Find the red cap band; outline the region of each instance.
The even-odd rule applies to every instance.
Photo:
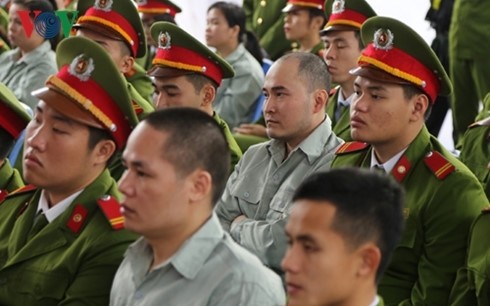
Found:
[[[333,13],[331,14],[327,23],[325,27],[327,27],[333,25],[340,24],[354,26],[354,27],[361,28],[362,24],[367,20],[366,16],[356,11],[352,10],[345,9],[343,12],[337,14]]]
[[[16,139],[17,139],[20,134],[26,127],[26,122],[19,117],[12,109],[8,107],[2,102],[0,102],[0,126]]]
[[[131,48],[134,57],[136,57],[139,45],[139,39],[137,34],[131,23],[129,23],[127,19],[115,11],[113,10],[107,12],[102,10],[92,7],[87,10],[86,14],[78,19],[78,24],[91,23],[96,23],[104,27],[109,28],[114,31],[121,35],[124,40],[128,43]]]
[[[157,14],[166,14],[164,13],[170,14],[173,18],[177,14],[177,10],[172,6],[163,3],[159,1],[152,0],[148,0],[146,3],[142,4],[138,4],[138,11],[142,13]]]
[[[319,0],[313,0],[307,1],[309,0],[290,0],[286,3],[288,4],[298,6],[316,8],[322,10],[323,10],[324,4],[325,1]]]
[[[359,65],[370,64],[390,74],[407,81],[421,88],[426,93],[427,93],[432,103],[434,103],[440,88],[440,82],[436,75],[421,62],[407,53],[394,47],[388,50],[376,48],[372,42],[364,50],[359,60]]]
[[[218,64],[212,61],[198,53],[186,48],[181,47],[173,44],[169,49],[158,48],[156,55],[152,63],[154,65],[161,65],[173,68],[190,71],[202,74],[210,78],[220,86],[223,74]]]
[[[90,78],[86,81],[83,81],[68,72],[68,65],[64,65],[56,75],[59,80],[63,81],[70,88],[60,88],[61,91],[65,93],[81,105],[80,106],[89,112],[106,127],[113,137],[119,149],[123,148],[130,133],[131,129],[124,115],[120,110],[118,104],[112,98],[97,82]],[[72,90],[78,94],[82,95],[85,100],[75,99]],[[61,87],[53,80],[49,78],[48,83],[56,87]]]

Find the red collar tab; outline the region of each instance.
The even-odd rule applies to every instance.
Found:
[[[455,166],[450,163],[446,158],[436,151],[431,151],[425,156],[424,161],[427,166],[439,180],[443,180],[450,174],[455,171]]]
[[[124,218],[120,211],[120,206],[118,201],[113,197],[109,195],[106,195],[97,200],[100,208],[111,225],[112,229],[119,230],[124,228]]]
[[[408,173],[411,168],[411,164],[408,159],[404,154],[396,164],[391,172],[392,176],[395,178],[398,183],[402,182],[405,177]]]
[[[8,191],[3,189],[1,189],[0,192],[0,203],[4,201],[3,200],[7,197],[8,193]]]
[[[348,142],[343,144],[337,149],[337,150],[335,154],[338,155],[346,154],[348,153],[355,152],[363,150],[368,147],[368,144],[367,143],[359,142]]]
[[[83,206],[79,204],[77,204],[74,208],[72,212],[66,225],[74,234],[78,234],[84,223],[85,223],[86,217],[88,213],[87,209]]]

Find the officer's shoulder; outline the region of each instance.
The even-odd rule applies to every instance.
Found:
[[[347,142],[343,144],[342,144],[337,150],[335,154],[338,155],[344,155],[348,154],[362,151],[366,150],[369,146],[367,143],[361,142]]]
[[[456,170],[456,168],[454,164],[439,152],[434,150],[429,152],[424,158],[424,162],[432,174],[439,180],[444,180],[445,178]]]
[[[27,185],[17,189],[10,193],[6,192],[8,191],[2,190],[0,192],[0,205],[6,201],[4,200],[11,199],[24,195],[29,195],[33,193],[37,188],[36,186],[32,185]]]
[[[117,199],[110,195],[104,195],[97,200],[98,205],[107,221],[109,223],[113,230],[120,230],[124,228],[124,218],[122,214],[120,209],[120,205]]]

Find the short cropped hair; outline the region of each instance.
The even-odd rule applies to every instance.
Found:
[[[332,229],[342,236],[348,246],[354,249],[367,242],[375,242],[381,251],[382,257],[376,276],[376,282],[378,282],[388,265],[391,256],[400,239],[404,226],[403,208],[404,202],[404,192],[401,186],[389,177],[366,169],[354,168],[345,168],[341,169],[333,169],[327,172],[319,172],[307,178],[298,188],[293,197],[293,201],[304,200],[310,200],[326,202],[335,207],[336,211],[332,225]]]
[[[206,84],[210,84],[211,85],[216,89],[218,88],[218,84],[210,78],[201,74],[197,73],[192,73],[190,74],[186,74],[185,77],[193,86],[196,94],[199,94],[202,89]]]
[[[421,94],[426,96],[429,101],[429,104],[427,109],[424,115],[424,119],[427,120],[431,114],[433,102],[429,96],[423,90],[416,86],[411,84],[403,84],[402,87],[404,95],[405,100],[409,100],[415,96]]]
[[[293,58],[299,60],[298,71],[298,75],[307,86],[308,84],[308,91],[311,93],[318,89],[323,89],[329,92],[331,86],[330,75],[327,69],[326,62],[318,56],[308,52],[293,52],[285,55],[279,58],[274,64]]]
[[[167,133],[168,137],[162,148],[162,153],[163,159],[171,163],[179,176],[184,177],[198,169],[202,169],[210,173],[213,182],[212,191],[213,207],[220,197],[224,189],[229,174],[230,156],[229,147],[224,132],[217,122],[210,116],[201,110],[183,107],[176,107],[156,111],[150,114],[142,121],[159,131]]]

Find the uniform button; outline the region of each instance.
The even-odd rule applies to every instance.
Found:
[[[267,1],[263,0],[260,2],[260,6],[265,7],[267,3],[265,2]]]
[[[244,197],[248,198],[250,195],[248,192],[245,192],[244,195]]]
[[[276,182],[279,178],[279,177],[276,173],[273,177],[273,178]]]
[[[257,20],[257,22],[260,26],[262,24],[263,20],[263,19],[259,17]]]
[[[139,300],[143,298],[143,293],[139,291],[136,291],[134,297],[135,300]]]
[[[1,279],[0,277],[0,285],[5,285],[7,282],[7,278],[6,277],[2,277]]]

